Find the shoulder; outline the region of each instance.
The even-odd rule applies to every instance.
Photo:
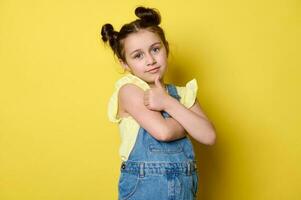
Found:
[[[122,98],[126,98],[127,100],[125,101],[136,101],[140,99],[138,98],[133,98],[136,97],[142,94],[142,91],[147,89],[149,88],[148,84],[141,79],[131,74],[127,74],[119,78],[115,83],[115,88],[113,93],[109,100],[108,105],[108,116],[110,121],[115,122],[120,122],[120,118],[118,116],[119,101],[120,96]]]
[[[123,77],[116,81],[115,85],[115,89],[118,90],[123,86],[127,84],[132,84],[137,86],[144,90],[148,89],[149,87],[149,85],[144,81],[138,77],[131,74],[126,74],[128,75],[124,75]]]
[[[194,103],[196,99],[197,95],[198,87],[197,80],[194,78],[186,83],[185,86],[176,86],[177,91],[179,96],[181,97],[180,101],[185,107],[190,108]]]
[[[140,100],[143,96],[145,90],[149,89],[149,85],[144,81],[136,76],[132,75],[133,74],[129,74],[127,75],[118,81],[117,80],[116,87],[117,91],[118,89],[118,97],[121,98],[121,102],[127,101],[136,102]]]
[[[143,97],[144,93],[143,88],[140,87],[135,84],[131,83],[127,83],[123,85],[122,85],[119,90],[118,96],[122,104],[127,102],[130,103],[134,103],[138,101],[141,101]]]
[[[182,92],[186,90],[192,90],[194,91],[198,89],[198,84],[196,79],[194,77],[193,79],[189,81],[184,85],[186,86],[180,85],[176,85],[174,86],[178,89],[176,90],[180,90],[180,92]]]

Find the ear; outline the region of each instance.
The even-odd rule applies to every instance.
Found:
[[[128,71],[132,71],[131,70],[127,63],[125,62],[121,59],[119,59],[119,61],[123,68]]]

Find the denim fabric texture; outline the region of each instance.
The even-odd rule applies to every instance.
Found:
[[[122,162],[121,167],[121,172],[118,185],[118,199],[121,200],[195,200],[198,187],[198,177],[195,156],[192,144],[190,140],[187,136],[177,140],[169,142],[158,141],[144,129],[140,127],[136,141],[127,161]],[[168,94],[180,101],[180,97],[177,92],[176,87],[172,84],[167,84]],[[171,117],[168,113],[162,110],[162,114],[164,118]]]

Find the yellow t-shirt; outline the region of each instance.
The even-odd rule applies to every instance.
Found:
[[[110,121],[114,123],[118,123],[120,132],[121,139],[121,143],[119,151],[122,161],[126,161],[131,151],[134,146],[138,133],[140,126],[136,120],[131,116],[121,118],[117,116],[118,110],[118,94],[119,90],[124,84],[131,83],[136,85],[141,88],[145,91],[150,88],[148,84],[144,81],[138,77],[132,74],[127,74],[116,81],[115,86],[115,90],[109,101],[108,106],[108,116]],[[193,79],[187,83],[185,87],[177,86],[176,87],[179,96],[181,97],[180,102],[182,104],[187,108],[190,108],[194,104],[197,94],[198,87],[196,79]]]

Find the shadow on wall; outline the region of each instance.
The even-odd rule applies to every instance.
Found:
[[[211,193],[216,187],[215,181],[220,177],[219,175],[221,172],[219,168],[221,165],[221,163],[219,163],[218,157],[214,154],[210,147],[206,147],[206,146],[199,143],[192,139],[192,141],[194,148],[196,156],[198,172],[199,182],[199,184],[197,196],[197,200],[204,200],[204,199],[208,200],[212,199]]]

